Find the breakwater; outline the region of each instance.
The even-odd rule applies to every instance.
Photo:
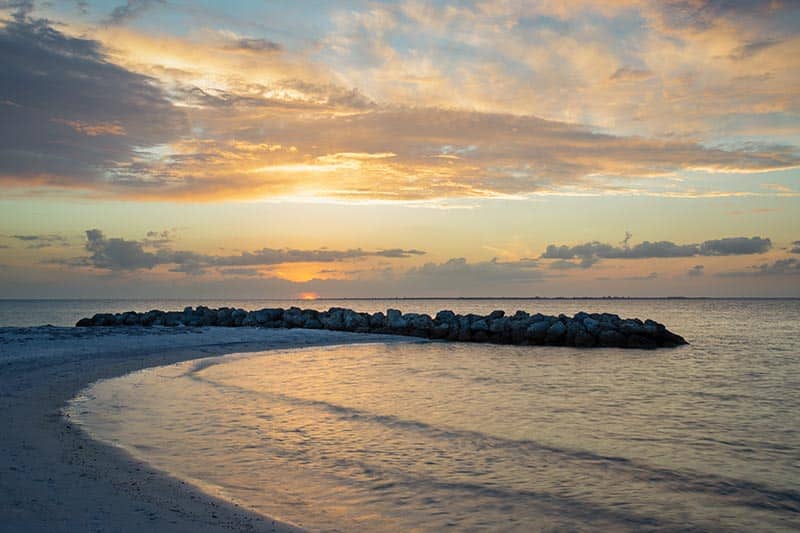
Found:
[[[458,314],[448,310],[439,311],[434,317],[426,314],[404,313],[395,309],[373,313],[361,313],[348,309],[335,307],[325,311],[297,308],[268,308],[250,311],[225,307],[216,309],[200,306],[196,308],[188,307],[181,311],[152,310],[147,312],[103,313],[79,320],[76,327],[145,326],[234,327],[299,328],[401,335],[437,340],[523,345],[571,346],[580,348],[603,347],[650,349],[683,345],[688,342],[658,322],[633,318],[624,319],[615,314],[580,312],[571,317],[564,315],[550,316],[522,311],[509,315],[499,309],[486,315]]]

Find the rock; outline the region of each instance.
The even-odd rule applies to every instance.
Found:
[[[627,335],[635,335],[642,336],[647,334],[643,324],[639,321],[634,319],[628,319],[620,322],[619,328],[621,332]]]
[[[151,310],[143,314],[141,318],[141,324],[145,326],[149,326],[153,325],[164,315],[164,311],[155,310]]]
[[[605,329],[600,332],[598,336],[598,345],[604,347],[626,347],[627,343],[627,338],[621,333],[613,329]]]
[[[383,312],[377,312],[370,315],[369,322],[370,328],[375,329],[383,329],[386,325],[386,317]]]
[[[435,323],[430,333],[431,338],[436,339],[442,339],[447,338],[450,332],[451,328],[451,323],[445,322],[439,322]]]
[[[255,319],[258,324],[263,325],[270,323],[282,321],[283,317],[283,309],[268,308],[264,308],[254,312]]]
[[[426,314],[420,314],[412,316],[409,313],[407,320],[411,335],[414,336],[426,338],[430,336],[430,332],[434,324],[430,316]]]
[[[243,309],[235,309],[231,314],[231,318],[233,325],[237,327],[241,326],[248,313]]]
[[[644,336],[638,335],[631,335],[627,340],[627,348],[644,349],[654,349],[658,347],[658,345],[655,340]]]
[[[347,331],[369,331],[369,315],[357,313],[353,311],[344,312],[344,329]]]
[[[486,319],[481,318],[472,322],[471,322],[469,327],[470,331],[474,333],[477,332],[481,332],[488,333],[489,329],[489,326]]]
[[[438,312],[435,316],[435,322],[445,322],[450,323],[456,320],[456,314],[449,310],[443,310]]]
[[[575,338],[578,334],[587,333],[581,322],[582,318],[570,320],[566,325],[565,343],[570,346],[574,345]]]
[[[284,311],[283,317],[283,321],[288,328],[293,328],[302,327],[304,320],[303,314],[301,309],[296,307],[292,307]]]
[[[544,340],[545,344],[553,345],[560,344],[563,340],[567,331],[567,327],[562,321],[558,320],[553,323],[547,330]]]
[[[183,317],[183,313],[177,312],[166,312],[163,318],[163,326],[173,327],[177,326],[182,325],[181,321]]]
[[[233,310],[225,307],[218,309],[218,325],[224,327],[228,327],[233,326],[233,321],[231,315]]]
[[[242,321],[241,325],[245,327],[252,327],[259,325],[258,319],[257,321],[255,312],[249,312]]]
[[[309,317],[304,324],[303,327],[307,329],[323,329],[323,325],[321,321],[317,318],[313,317]]]
[[[523,344],[527,339],[527,330],[529,326],[529,322],[527,318],[517,319],[512,318],[509,325],[510,333],[510,342],[513,344]]]
[[[407,321],[403,317],[402,313],[398,310],[394,309],[387,309],[387,326],[389,330],[396,332],[404,332],[407,327]]]
[[[573,343],[575,347],[586,348],[591,347],[595,345],[595,337],[585,329],[582,329],[576,333]]]
[[[329,311],[320,315],[319,319],[325,328],[331,330],[344,330],[344,318],[343,309],[337,308],[331,308]]]
[[[585,328],[591,335],[595,336],[599,334],[601,330],[601,323],[597,320],[591,317],[586,317],[582,323]]]
[[[547,320],[540,320],[529,325],[527,329],[527,338],[534,344],[543,344],[548,330],[552,324]]]
[[[457,320],[458,327],[455,331],[455,337],[452,333],[447,337],[456,340],[465,342],[471,340],[470,325],[470,320],[468,316],[464,316],[458,315]]]
[[[486,342],[489,340],[489,336],[487,332],[487,331],[482,330],[478,330],[472,333],[472,341],[475,342]]]
[[[102,314],[96,314],[92,317],[91,321],[94,326],[110,326],[114,325],[114,316],[111,314],[104,313]]]
[[[562,345],[586,348],[595,346],[643,349],[680,346],[687,343],[682,337],[671,332],[662,324],[652,320],[622,319],[616,314],[578,312],[572,318],[562,314],[557,317],[547,316],[537,313],[533,315],[521,310],[509,317],[501,310],[493,311],[486,316],[475,314],[459,315],[450,310],[439,311],[434,318],[422,313],[403,313],[395,309],[371,314],[333,307],[324,312],[294,307],[285,310],[280,308],[266,308],[253,311],[223,307],[218,309],[200,306],[171,312],[152,310],[145,313],[130,311],[116,314],[102,313],[78,320],[77,327],[119,326],[162,326],[282,327],[384,333],[461,341],[543,345]]]
[[[510,321],[508,318],[503,317],[499,317],[489,321],[489,332],[497,334],[503,333],[506,329]]]
[[[659,334],[659,327],[664,327],[654,321],[649,319],[644,322],[643,326],[645,333],[649,336],[654,337]]]

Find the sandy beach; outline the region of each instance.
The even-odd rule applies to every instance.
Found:
[[[6,428],[0,435],[0,531],[72,532],[77,531],[297,531],[291,525],[252,513],[207,495],[180,481],[169,477],[131,458],[122,450],[93,441],[61,414],[64,405],[90,383],[145,368],[216,355],[311,346],[382,341],[399,342],[401,338],[327,331],[208,328],[107,328],[97,329],[40,327],[32,328],[0,328],[0,410]]]

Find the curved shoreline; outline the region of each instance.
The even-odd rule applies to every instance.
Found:
[[[340,344],[402,341],[396,337],[324,331],[208,328],[114,328],[92,329],[39,327],[35,328],[0,328],[0,411],[4,416],[7,430],[0,433],[0,513],[0,531],[83,531],[92,530],[131,531],[152,530],[181,532],[210,531],[299,531],[294,526],[271,520],[217,498],[138,461],[121,449],[92,439],[61,415],[66,403],[91,383],[149,367],[226,354]]]

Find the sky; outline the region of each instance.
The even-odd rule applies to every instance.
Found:
[[[91,0],[57,1],[0,0],[0,298],[243,298],[471,296],[800,296],[800,3],[792,0],[422,1]]]

